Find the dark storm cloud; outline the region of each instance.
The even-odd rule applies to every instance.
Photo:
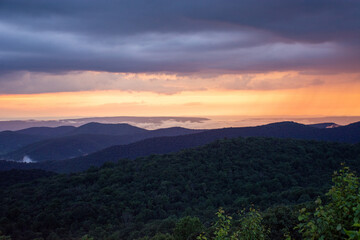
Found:
[[[195,1],[189,0],[178,1],[160,0],[132,0],[120,1],[109,0],[105,1],[83,0],[64,0],[60,1],[50,0],[2,0],[0,4],[1,19],[27,26],[34,29],[72,31],[76,32],[80,31],[90,34],[105,34],[113,35],[134,33],[148,31],[152,32],[187,31],[210,30],[246,26],[273,31],[285,37],[297,40],[301,39],[305,41],[319,41],[358,37],[360,28],[360,2],[356,0],[291,0],[242,0],[199,0]]]
[[[119,72],[151,72],[162,71],[182,73],[212,70],[217,71],[252,72],[282,70],[315,70],[354,71],[359,67],[360,23],[360,1],[356,0],[245,0],[184,0],[180,1],[160,0],[95,1],[91,0],[0,0],[0,72],[7,73],[13,71],[54,72],[80,71],[84,70]]]

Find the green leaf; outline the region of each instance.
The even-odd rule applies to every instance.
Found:
[[[341,230],[342,227],[341,224],[338,224],[336,228],[336,230],[339,230],[337,231]]]

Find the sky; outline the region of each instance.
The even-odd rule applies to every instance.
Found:
[[[208,116],[231,115],[264,116],[360,116],[360,0],[352,0],[192,0],[173,1],[169,0],[109,0],[105,1],[85,0],[0,0],[0,119],[105,116]]]

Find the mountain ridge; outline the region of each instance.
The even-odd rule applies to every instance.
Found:
[[[20,165],[12,163],[1,163],[0,169],[8,169],[22,167],[31,167],[51,171],[68,173],[71,172],[77,172],[85,170],[92,166],[100,166],[106,162],[116,162],[120,159],[128,158],[133,159],[154,154],[165,154],[180,151],[189,148],[201,146],[223,138],[250,137],[260,137],[285,138],[324,141],[331,141],[349,143],[360,143],[360,122],[341,127],[330,129],[320,129],[293,122],[279,122],[255,127],[237,128],[226,128],[203,131],[204,132],[172,137],[161,137],[151,138],[125,145],[113,146],[82,157],[57,161],[50,161],[41,163],[37,163],[29,165]],[[345,132],[347,136],[341,136]]]
[[[91,123],[75,128],[71,127],[43,128],[33,128],[20,132],[41,133],[40,141],[32,142],[15,150],[3,155],[3,158],[10,160],[20,161],[26,156],[35,161],[58,160],[76,157],[89,154],[114,145],[127,144],[145,139],[162,136],[175,136],[200,132],[204,130],[196,130],[177,127],[159,129],[155,130],[148,130],[135,127],[128,124],[110,124]],[[16,132],[11,132],[14,134],[19,134]],[[54,137],[49,137],[52,133]],[[62,129],[66,132],[61,133]]]

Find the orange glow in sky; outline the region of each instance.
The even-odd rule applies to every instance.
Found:
[[[177,1],[176,6],[170,1],[162,1],[150,8],[145,4],[124,4],[120,1],[103,1],[107,3],[78,5],[75,0],[65,4],[61,1],[43,1],[50,5],[31,3],[32,8],[19,4],[15,7],[10,2],[1,6],[2,16],[0,23],[0,119],[97,117],[106,116],[306,116],[360,116],[360,65],[359,16],[353,12],[359,8],[358,1],[336,1],[329,5],[326,0],[313,5],[312,1],[279,1],[258,4],[254,1],[220,1],[209,5],[207,1],[197,1],[193,7],[191,1]],[[87,16],[103,16],[91,18]]]
[[[304,88],[285,90],[222,90],[188,91],[172,94],[163,94],[141,91],[136,92],[112,90],[32,94],[0,95],[0,119],[28,118],[106,116],[194,116],[239,115],[257,116],[266,115],[283,115],[302,116],[307,115],[326,116],[353,116],[360,115],[360,84],[353,84],[327,85],[313,86]]]

